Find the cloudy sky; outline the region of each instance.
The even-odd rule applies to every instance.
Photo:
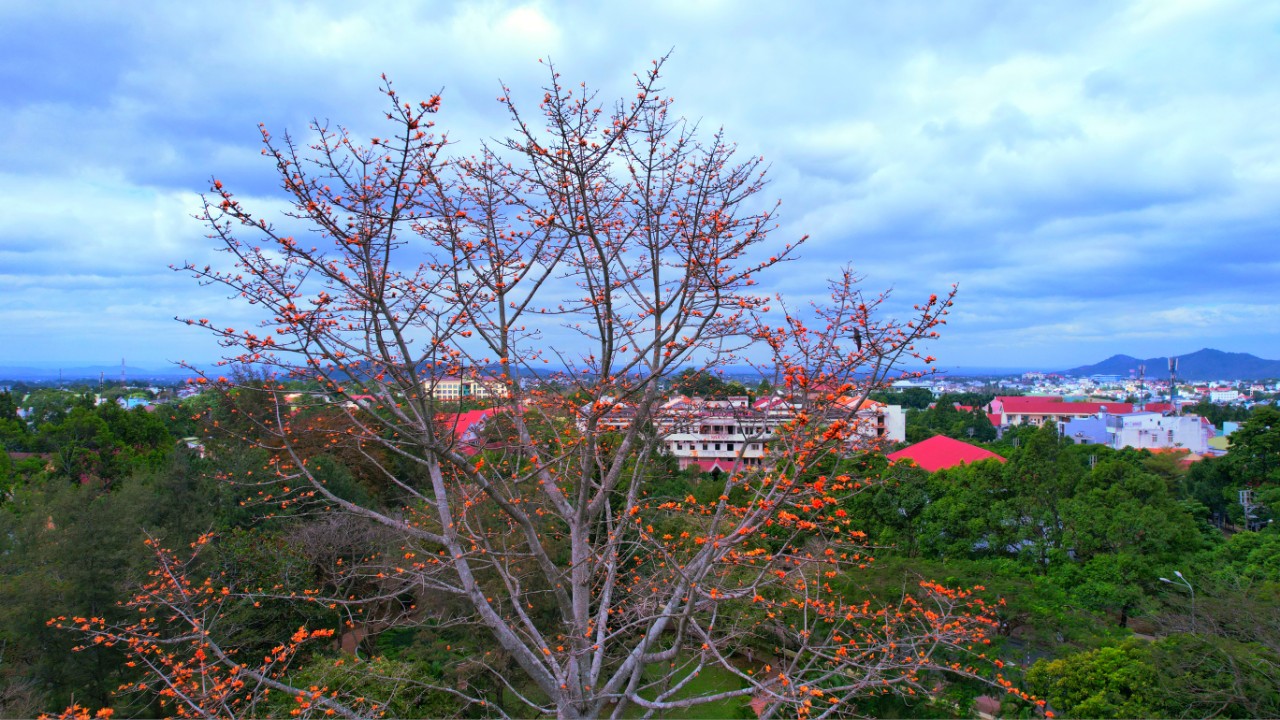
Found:
[[[850,262],[872,288],[890,288],[905,305],[958,282],[961,291],[946,337],[929,349],[946,364],[1060,369],[1121,352],[1146,357],[1211,347],[1280,359],[1280,2],[1186,0],[1021,2],[782,2],[659,0],[641,3],[555,2],[75,2],[0,0],[0,364],[119,362],[154,368],[175,360],[207,361],[219,352],[210,338],[173,322],[174,315],[236,320],[245,312],[167,265],[216,258],[193,212],[215,174],[249,204],[279,202],[272,167],[259,156],[257,124],[302,133],[312,118],[327,118],[370,136],[382,128],[378,75],[385,72],[407,98],[444,92],[439,126],[463,146],[506,134],[497,97],[500,79],[520,92],[534,92],[547,78],[538,58],[553,58],[566,80],[584,80],[607,96],[627,96],[632,74],[673,48],[664,84],[679,113],[724,130],[747,153],[765,155],[772,167],[769,195],[783,201],[780,239],[811,234],[801,259],[775,279],[779,292],[802,298],[830,268]]]

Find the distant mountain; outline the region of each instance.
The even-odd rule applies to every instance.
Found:
[[[93,380],[103,377],[109,380],[119,380],[121,372],[121,365],[98,365],[60,368],[49,364],[44,364],[40,367],[0,365],[0,380],[36,382],[53,382],[61,379],[68,382],[74,381]],[[126,378],[130,381],[160,380],[169,382],[193,376],[191,371],[174,365],[166,369],[156,370],[126,366]]]
[[[1280,378],[1280,360],[1268,360],[1246,353],[1232,353],[1206,348],[1189,354],[1178,356],[1177,376],[1181,379],[1192,380],[1255,380]],[[1127,376],[1141,365],[1145,365],[1146,377],[1154,379],[1169,379],[1168,357],[1157,357],[1144,360],[1126,355],[1115,355],[1098,363],[1062,371],[1066,375],[1084,377],[1097,374]]]

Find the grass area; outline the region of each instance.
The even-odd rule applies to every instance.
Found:
[[[675,720],[698,719],[750,718],[756,715],[749,707],[750,696],[704,704],[676,711],[661,713],[661,717]],[[742,688],[744,685],[740,678],[718,665],[708,665],[676,695],[676,699],[702,696]],[[626,717],[636,718],[644,715],[644,709],[633,705],[627,710]]]

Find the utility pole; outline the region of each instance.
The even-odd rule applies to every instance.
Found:
[[[1138,405],[1136,409],[1137,411],[1141,411],[1145,410],[1145,387],[1144,383],[1145,375],[1145,364],[1139,364],[1137,369],[1138,371]]]

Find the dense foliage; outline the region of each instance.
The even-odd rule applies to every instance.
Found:
[[[1211,523],[1214,506],[1230,511],[1238,489],[1248,486],[1270,498],[1277,488],[1267,454],[1279,426],[1270,408],[1257,411],[1229,455],[1184,468],[1152,454],[1058,443],[1049,431],[1028,433],[1018,447],[1004,446],[1009,463],[987,462],[932,474],[870,454],[850,461],[845,469],[871,480],[866,491],[847,495],[840,506],[880,549],[844,590],[852,596],[885,595],[911,578],[930,577],[949,585],[984,585],[987,599],[1000,602],[1001,626],[992,650],[1018,678],[1015,666],[1029,669],[1022,683],[1062,715],[1077,717],[1266,717],[1280,713],[1276,671],[1280,658],[1280,537],[1275,530],[1225,533]],[[76,702],[132,715],[163,714],[154,688],[138,689],[143,673],[124,664],[122,649],[91,644],[73,653],[81,638],[47,624],[51,617],[116,617],[152,566],[144,538],[183,548],[211,529],[218,537],[197,560],[201,574],[235,578],[241,585],[275,588],[276,600],[237,601],[228,614],[245,638],[288,637],[301,626],[342,628],[338,616],[286,596],[342,580],[331,573],[339,559],[350,563],[379,541],[348,521],[241,504],[257,491],[218,480],[220,472],[257,467],[256,450],[219,434],[217,467],[188,448],[181,438],[234,420],[231,408],[208,393],[151,412],[85,403],[85,392],[58,394],[46,421],[29,424],[10,414],[20,441],[0,456],[0,578],[0,698],[5,716],[27,716]],[[456,699],[402,679],[422,676],[469,687],[494,683],[486,668],[507,662],[459,626],[405,631],[388,622],[361,635],[301,645],[290,674],[299,682],[355,688],[392,698],[391,713],[406,716],[446,716],[458,707]],[[959,683],[930,700],[880,699],[863,704],[868,713],[922,717],[962,714],[983,686]],[[389,489],[361,471],[359,458],[316,454],[323,472],[349,497],[387,494]],[[681,496],[706,490],[697,476],[658,463],[648,482],[654,495]],[[281,697],[261,712],[286,713],[294,700]],[[1166,582],[1178,570],[1194,590]],[[747,711],[732,703],[715,712],[733,714]]]

